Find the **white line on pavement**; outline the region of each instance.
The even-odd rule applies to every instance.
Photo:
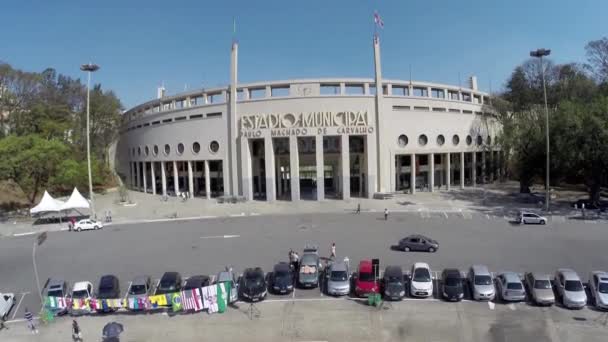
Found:
[[[516,309],[516,308],[515,304],[511,303],[509,304],[508,305],[509,309],[511,309],[513,311],[517,310]]]
[[[230,214],[229,217],[241,217],[245,216],[245,213],[243,212],[239,214]]]
[[[14,237],[18,237],[23,236],[33,235],[37,233],[38,232],[27,232],[25,233],[21,233],[13,234]]]
[[[447,220],[448,218],[448,214],[445,212],[443,212],[444,215]]]
[[[493,302],[489,301],[488,302],[488,306],[490,310],[494,310],[495,308],[495,304]]]
[[[222,238],[224,239],[233,238],[241,237],[239,236],[241,235],[218,235],[216,236],[202,236],[199,238],[204,239]]]
[[[14,308],[14,312],[11,318],[11,319],[15,319],[15,317],[22,302],[22,301],[24,298],[29,292],[25,292],[27,293],[22,293],[22,295],[19,301],[18,302],[17,306]]]
[[[249,216],[260,216],[260,214],[258,213],[253,212],[249,214],[251,215]]]

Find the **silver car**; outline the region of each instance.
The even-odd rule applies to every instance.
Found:
[[[589,283],[589,290],[596,308],[606,310],[608,310],[608,273],[603,271],[595,271],[590,274]]]
[[[471,291],[472,298],[475,300],[493,300],[495,297],[495,289],[492,275],[488,270],[487,266],[483,265],[474,265],[470,267],[467,278]]]
[[[327,292],[330,295],[346,295],[350,293],[350,276],[349,267],[347,263],[343,261],[331,263],[326,272]]]
[[[523,301],[526,297],[526,293],[524,287],[520,278],[518,274],[514,272],[502,272],[497,275],[496,280],[497,289],[501,299],[505,301]]]
[[[225,271],[219,272],[215,280],[214,284],[225,283],[230,282],[230,296],[229,303],[235,303],[238,299],[238,287],[239,285],[236,277],[231,267],[225,267]]]
[[[547,218],[534,213],[526,212],[521,212],[519,213],[519,217],[518,219],[520,224],[538,224],[545,225],[547,222]]]
[[[535,273],[529,272],[524,275],[524,281],[528,291],[528,293],[533,301],[535,303],[539,305],[553,305],[555,302],[555,298],[549,274]]]
[[[152,283],[151,282],[151,278],[148,276],[139,276],[134,278],[129,287],[127,291],[127,296],[128,308],[131,310],[141,310],[145,309],[145,305],[142,304],[151,292]]]
[[[587,304],[587,298],[585,290],[581,280],[575,271],[568,269],[558,269],[555,273],[554,282],[558,295],[562,300],[563,305],[567,308],[581,309]]]

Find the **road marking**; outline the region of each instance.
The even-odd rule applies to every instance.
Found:
[[[446,219],[448,219],[448,214],[444,211],[443,213]]]
[[[17,306],[14,308],[14,312],[11,318],[12,319],[14,320],[20,306],[22,302],[22,301],[27,294],[29,294],[29,292],[27,292],[20,294],[22,295],[19,301],[18,302]]]
[[[487,213],[486,215],[486,218],[489,219],[490,219],[490,217]]]
[[[252,213],[254,212],[250,213],[250,216],[260,216],[260,213]]]
[[[495,308],[495,304],[493,302],[489,301],[488,302],[488,306],[490,310],[494,310]]]
[[[24,318],[22,319],[16,319],[8,321],[3,322],[5,323],[17,323],[24,322],[28,321]],[[39,317],[38,316],[34,316],[33,319],[35,320],[39,320]]]
[[[23,236],[33,235],[37,233],[38,232],[27,232],[25,233],[21,233],[13,234],[14,237],[18,237]]]
[[[511,309],[513,311],[517,310],[516,309],[516,308],[515,304],[511,303],[509,304],[508,305],[509,309]]]
[[[233,238],[241,237],[239,236],[241,235],[218,235],[216,236],[202,236],[199,238],[204,239],[222,238],[224,239]]]
[[[243,212],[239,214],[230,214],[229,217],[244,217],[245,215],[245,213]]]

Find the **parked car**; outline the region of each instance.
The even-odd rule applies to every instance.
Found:
[[[355,277],[355,294],[360,297],[364,297],[369,295],[373,293],[379,293],[379,286],[373,269],[373,265],[371,260],[361,260],[358,267],[358,270]]]
[[[267,286],[264,271],[259,267],[254,268],[246,268],[241,278],[241,283],[239,288],[241,293],[241,297],[245,299],[253,302],[262,300],[266,297],[267,293]]]
[[[350,282],[351,278],[348,263],[344,261],[340,261],[338,262],[334,262],[330,264],[325,273],[326,277],[326,291],[328,294],[337,296],[342,295],[346,295],[350,293]]]
[[[129,287],[127,291],[127,299],[133,298],[136,302],[140,298],[144,299],[150,294],[151,288],[151,278],[148,276],[139,276],[134,278]],[[145,308],[143,307],[136,309],[130,308],[133,310],[141,310]]]
[[[115,299],[120,298],[120,293],[119,282],[117,277],[113,275],[103,275],[100,279],[96,296],[97,299]],[[112,309],[99,307],[96,311],[103,312],[108,312],[115,311]]]
[[[224,271],[218,273],[215,280],[215,284],[224,283],[227,290],[230,289],[229,303],[234,303],[238,300],[239,290],[239,284],[235,275],[231,267],[226,267]]]
[[[298,274],[298,283],[301,287],[308,288],[313,288],[318,286],[319,274],[321,267],[318,251],[316,247],[308,247],[303,250],[302,258],[301,256],[300,260]]]
[[[88,313],[89,309],[83,305],[85,303],[93,297],[93,286],[91,282],[85,281],[76,282],[73,286],[71,296],[73,303],[71,310],[72,315],[78,315]]]
[[[432,274],[429,265],[426,263],[418,262],[413,265],[411,270],[410,289],[410,295],[413,297],[429,297],[433,295],[433,280],[431,274]]]
[[[281,294],[286,294],[292,292],[294,287],[294,276],[289,264],[285,262],[280,262],[274,266],[273,271],[270,277],[270,288],[274,293]]]
[[[442,273],[441,280],[441,284],[442,294],[443,298],[449,301],[459,301],[463,299],[464,295],[464,291],[462,275],[458,269],[445,269]]]
[[[495,297],[495,291],[492,274],[488,270],[487,266],[483,265],[474,265],[470,267],[467,280],[468,280],[469,286],[471,293],[471,297],[475,300],[493,300]]]
[[[101,221],[97,221],[92,219],[84,219],[75,223],[74,228],[74,230],[79,232],[83,230],[95,230],[102,229],[103,225]]]
[[[204,287],[210,285],[210,277],[205,275],[195,275],[186,279],[185,283],[183,287],[184,290],[190,290]]]
[[[405,295],[405,289],[404,276],[402,270],[400,266],[387,266],[384,272],[381,284],[382,291],[385,299],[394,300],[401,300]]]
[[[523,301],[526,297],[526,293],[522,282],[518,274],[514,272],[501,272],[495,278],[497,289],[501,299],[504,301]]]
[[[547,222],[547,218],[534,213],[526,212],[520,212],[518,218],[518,222],[521,224],[538,224],[545,225]]]
[[[580,278],[576,272],[570,269],[558,269],[555,273],[554,282],[557,294],[561,299],[563,304],[566,308],[581,309],[587,304],[587,298],[584,287]]]
[[[181,275],[177,272],[165,272],[161,278],[155,293],[156,295],[170,293],[177,292],[181,291],[182,285],[182,280]]]
[[[555,301],[555,297],[551,283],[550,275],[546,274],[529,272],[524,275],[524,281],[527,288],[528,293],[531,297],[532,301],[538,305],[553,305]]]
[[[70,290],[68,285],[66,281],[59,279],[50,279],[46,287],[46,297],[52,297],[63,298],[65,303],[64,307],[46,308],[50,311],[56,315],[62,315],[67,313],[69,309],[67,304],[67,300],[70,296]]]
[[[435,252],[439,248],[439,244],[437,241],[419,234],[414,234],[416,235],[411,235],[404,238],[399,241],[398,248],[406,252],[413,251],[422,251]]]
[[[603,271],[595,271],[591,273],[589,279],[589,291],[593,300],[594,305],[599,309],[608,310],[608,273]]]
[[[12,293],[0,293],[0,319],[5,320],[6,320],[7,317],[9,313],[15,304],[15,295]]]

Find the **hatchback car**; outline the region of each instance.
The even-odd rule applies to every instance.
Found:
[[[294,287],[294,277],[289,264],[285,262],[280,262],[274,266],[273,271],[270,277],[270,288],[274,293],[281,294],[286,294],[292,292]]]
[[[264,271],[259,267],[254,268],[246,268],[241,278],[241,283],[239,288],[242,298],[253,302],[262,300],[266,297],[267,293],[267,286]]]
[[[79,232],[83,230],[97,230],[103,228],[103,226],[102,222],[91,219],[84,219],[75,223],[74,228],[74,230]]]
[[[315,247],[308,247],[304,249],[299,265],[298,276],[297,274],[298,283],[301,287],[308,288],[313,288],[318,286],[319,274],[321,266],[318,251]]]
[[[333,295],[337,296],[342,295],[346,295],[350,293],[350,275],[348,263],[342,261],[338,262],[334,262],[330,264],[325,273],[326,277],[326,291],[329,295]]]
[[[445,269],[442,273],[441,280],[441,284],[442,294],[443,298],[449,301],[459,301],[463,299],[464,295],[464,291],[462,275],[458,269]]]
[[[563,304],[566,308],[581,309],[587,304],[587,298],[585,290],[581,280],[577,273],[570,269],[558,269],[555,273],[554,282],[557,294],[561,299]]]
[[[381,289],[385,299],[390,300],[401,300],[405,295],[405,288],[404,277],[402,269],[400,266],[387,266],[384,272],[381,283]]]
[[[493,300],[495,297],[495,289],[492,275],[488,270],[487,266],[483,265],[472,265],[469,270],[467,279],[471,293],[472,298],[475,300]]]
[[[538,224],[545,225],[547,222],[547,218],[534,213],[526,212],[521,212],[519,213],[518,222],[521,224]]]
[[[49,297],[63,298],[63,305],[58,305],[54,307],[47,307],[47,310],[51,311],[56,315],[62,315],[67,313],[69,309],[67,302],[69,295],[70,290],[66,281],[59,279],[50,279],[47,285],[46,290],[46,296]]]
[[[7,317],[9,313],[15,304],[15,295],[12,293],[0,293],[0,319],[5,320],[6,320]]]
[[[522,282],[518,274],[514,272],[501,272],[495,278],[497,289],[501,299],[504,301],[523,301],[526,297],[526,293]]]
[[[429,297],[433,295],[433,282],[430,268],[428,264],[419,262],[420,263],[416,263],[412,266],[410,284],[410,295],[414,297]]]
[[[529,295],[534,303],[538,305],[553,305],[555,301],[555,297],[551,283],[550,275],[546,274],[529,272],[524,275],[524,282],[527,289]]]
[[[195,275],[188,278],[187,278],[183,287],[184,290],[200,289],[200,288],[211,285],[210,284],[210,277],[205,275]]]
[[[238,291],[239,285],[236,276],[231,267],[225,267],[225,271],[219,272],[215,279],[215,284],[224,283],[226,288],[230,290],[230,296],[229,303],[235,303],[238,299]],[[229,287],[228,285],[229,282]]]
[[[134,304],[129,304],[129,309],[134,310],[140,310],[144,309],[145,305],[140,305],[147,297],[150,293],[151,289],[151,278],[148,276],[139,276],[133,279],[127,291],[127,296],[128,302]]]
[[[357,272],[355,278],[355,294],[360,297],[365,297],[373,293],[379,293],[379,288],[377,279],[375,275],[375,271],[371,260],[361,260],[359,264]]]
[[[177,292],[181,291],[182,285],[182,280],[181,275],[177,272],[165,272],[161,278],[155,293],[157,295],[170,293]]]
[[[599,309],[608,310],[608,273],[601,271],[595,271],[591,273],[589,279],[589,288],[591,296],[593,300],[594,305]]]
[[[399,241],[398,249],[406,252],[413,251],[422,251],[435,252],[439,248],[439,244],[437,241],[424,236],[423,235],[415,234],[416,235],[411,235],[404,238]]]

